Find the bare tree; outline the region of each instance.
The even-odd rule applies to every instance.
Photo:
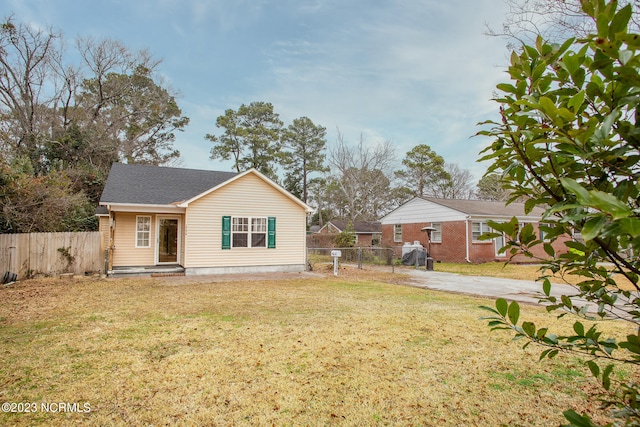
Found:
[[[457,163],[445,163],[444,169],[448,176],[438,182],[434,189],[437,197],[452,199],[471,199],[474,195],[474,186],[473,177],[470,171],[466,169],[462,169]]]
[[[10,17],[0,26],[0,105],[4,129],[2,142],[4,149],[15,156],[26,155],[34,165],[38,164],[38,150],[43,138],[43,112],[52,105],[57,96],[47,90],[52,86],[47,84],[52,75],[50,58],[58,48],[57,40],[58,36],[53,31],[37,30],[23,24],[14,24]]]
[[[510,49],[518,48],[523,44],[534,44],[536,37],[540,34],[544,39],[554,42],[564,40],[570,37],[584,37],[596,28],[596,21],[582,12],[582,0],[504,0],[509,8],[501,29],[487,28],[487,34],[508,38]],[[619,8],[627,4],[632,4],[634,11],[630,25],[636,32],[640,27],[640,3],[636,0],[619,0]]]
[[[390,206],[391,183],[395,158],[394,148],[390,141],[383,142],[372,147],[366,145],[362,134],[357,145],[351,146],[345,142],[342,134],[338,131],[337,143],[329,149],[329,162],[332,168],[332,177],[330,185],[343,204],[342,208],[343,216],[352,221],[361,220],[374,220],[379,218]]]

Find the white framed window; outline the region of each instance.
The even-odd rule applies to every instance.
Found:
[[[432,223],[432,225],[431,226],[435,229],[431,231],[431,242],[442,242],[442,224],[440,223]]]
[[[232,247],[248,247],[249,239],[249,218],[245,217],[232,217]]]
[[[402,242],[402,225],[400,224],[395,224],[394,227],[394,242]]]
[[[267,235],[267,217],[261,217],[259,218],[251,218],[251,232],[250,247],[266,247]]]
[[[472,239],[474,242],[477,241],[481,241],[480,236],[491,231],[491,229],[486,222],[472,222]]]
[[[232,247],[236,248],[241,247],[267,247],[267,217],[233,217],[232,222],[231,235]]]
[[[136,241],[135,248],[149,248],[151,245],[151,216],[136,216]]]

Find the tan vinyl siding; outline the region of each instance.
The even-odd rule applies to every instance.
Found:
[[[102,232],[101,233],[101,252],[104,253],[105,249],[109,247],[110,232],[109,223],[109,216],[99,216],[99,226],[98,231]]]
[[[155,261],[156,239],[156,224],[155,215],[118,212],[114,214],[115,220],[115,226],[113,242],[114,249],[112,253],[113,267],[124,266],[143,266],[154,265]],[[151,216],[150,248],[136,248],[136,216]]]
[[[261,266],[274,265],[303,265],[305,261],[306,214],[305,209],[256,175],[248,174],[191,203],[187,209],[186,239],[187,243],[185,262],[187,268],[208,267]],[[236,217],[276,217],[276,248],[234,248],[222,251],[222,219],[225,215]]]

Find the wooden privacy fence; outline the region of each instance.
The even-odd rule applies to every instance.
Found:
[[[101,245],[101,232],[59,232],[52,233],[0,234],[0,279],[7,271],[17,275],[18,280],[41,274],[52,275],[67,273],[81,274],[101,272],[104,268],[104,255]]]

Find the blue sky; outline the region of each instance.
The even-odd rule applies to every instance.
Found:
[[[478,180],[487,166],[476,162],[479,152],[490,141],[483,137],[470,138],[479,130],[477,123],[496,116],[497,106],[491,99],[496,83],[509,80],[505,72],[508,55],[504,40],[484,36],[485,24],[499,28],[506,10],[503,0],[111,0],[0,0],[2,15],[34,26],[58,28],[71,44],[76,36],[118,39],[133,50],[148,49],[154,57],[162,59],[158,72],[179,93],[178,104],[191,121],[186,131],[178,134],[176,144],[182,155],[181,166],[202,169],[230,170],[230,164],[208,159],[211,143],[203,137],[208,133],[220,134],[214,120],[227,109],[257,101],[271,102],[285,124],[300,116],[308,116],[314,123],[327,127],[327,142],[333,145],[339,128],[346,142],[356,144],[362,134],[369,145],[389,140],[395,145],[398,163],[414,145],[426,144],[448,161],[470,170]]]

